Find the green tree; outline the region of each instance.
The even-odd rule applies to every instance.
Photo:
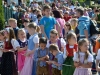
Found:
[[[0,0],[0,30],[2,30],[3,29],[5,25],[4,24],[5,20],[4,19],[4,13],[3,9],[2,0]]]

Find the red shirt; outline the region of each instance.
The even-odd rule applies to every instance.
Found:
[[[68,54],[69,57],[75,56],[73,55],[75,51],[76,53],[78,49],[78,45],[76,43],[73,48],[69,48],[69,44],[67,44],[66,47]]]
[[[68,18],[64,17],[64,19],[66,22],[70,20],[72,17],[70,16],[66,17]]]

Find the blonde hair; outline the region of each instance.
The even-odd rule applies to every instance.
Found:
[[[76,37],[76,34],[73,32],[71,32],[67,34],[67,42],[70,38],[71,39],[72,36]]]
[[[71,21],[73,21],[77,23],[78,23],[78,19],[76,18],[72,18]]]
[[[56,34],[54,35],[58,36],[58,31],[56,29],[52,29],[50,32],[52,34]]]
[[[12,22],[16,22],[17,24],[17,20],[13,18],[10,18],[8,21],[8,23]]]
[[[28,27],[29,28],[34,28],[36,31],[37,32],[39,33],[41,29],[40,28],[40,27],[36,25],[37,24],[33,22],[29,24]]]
[[[79,39],[78,46],[78,58],[80,58],[79,52],[81,52],[80,46],[82,46],[86,41],[87,43],[90,42],[86,39],[81,39],[80,41]],[[87,60],[87,59],[89,55],[89,51],[87,50],[85,53],[85,59],[83,60]]]
[[[22,28],[18,30],[18,35],[20,32],[24,32],[26,36],[26,33],[24,29]]]
[[[55,51],[59,51],[59,49],[57,45],[55,44],[51,44],[49,48],[49,49],[51,52]]]

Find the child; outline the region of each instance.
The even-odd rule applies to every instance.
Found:
[[[100,66],[99,68],[100,60],[100,50],[99,48],[98,53],[96,59],[96,68],[99,74],[97,75],[100,75]]]
[[[33,60],[33,55],[36,49],[37,47],[38,49],[39,40],[38,33],[36,33],[40,31],[39,30],[36,24],[37,23],[30,23],[27,28],[30,35],[31,35],[28,42],[28,49],[26,53],[26,56],[24,66],[20,74],[21,75],[32,75],[32,67],[33,65],[33,72],[34,74],[33,75],[36,75],[36,64]]]
[[[52,53],[55,57],[53,61],[48,61],[46,62],[50,64],[51,62],[52,66],[52,75],[61,75],[62,66],[64,59],[63,58],[63,54],[59,49],[57,45],[53,44],[51,44],[49,48],[51,54]],[[67,70],[66,69],[66,71],[67,71]]]
[[[6,28],[5,32],[4,32],[6,39],[4,44],[4,48],[2,49],[3,53],[1,61],[1,75],[18,75],[15,63],[14,57],[14,53],[16,49],[17,45],[18,47],[18,43],[15,39],[15,35],[14,32],[12,28]]]
[[[19,29],[18,32],[18,40],[20,47],[18,50],[18,69],[19,73],[20,73],[24,65],[25,57],[26,56],[24,56],[27,49],[27,45],[28,41],[26,39],[26,34],[24,30],[25,29]]]
[[[24,29],[26,33],[27,39],[29,39],[29,35],[30,36],[27,29],[27,26],[29,23],[30,22],[29,19],[24,19],[24,23],[23,26],[24,24]]]
[[[13,28],[16,38],[17,38],[18,30],[19,28],[17,26],[17,20],[12,18],[11,17],[8,21],[9,25]]]
[[[4,31],[2,31],[4,30],[0,31],[0,50],[1,48],[0,53],[0,61],[1,63],[2,52],[3,51],[1,51],[4,46],[4,40],[5,36],[4,35]]]
[[[86,39],[81,39],[80,41],[79,39],[78,45],[79,49],[77,53],[76,51],[73,58],[74,62],[74,65],[76,68],[74,72],[74,75],[92,75],[91,70],[93,59],[93,55],[90,54],[88,50],[89,48],[89,41]]]
[[[100,38],[99,36],[96,40],[95,45],[95,51],[94,51],[97,55],[99,48],[100,50]]]
[[[37,49],[34,55],[34,60],[36,61],[37,65],[37,70],[36,74],[39,75],[49,75],[48,70],[48,66],[46,62],[47,61],[49,60],[49,55],[48,57],[49,53],[49,49],[47,47],[46,49],[47,39],[45,37],[41,37],[43,38],[40,38],[39,43],[39,47],[40,45],[39,49]]]
[[[64,55],[66,55],[67,57],[64,62],[65,65],[63,67],[62,71],[62,75],[73,75],[75,69],[73,60],[74,52],[78,51],[77,50],[77,38],[75,33],[69,33],[67,36],[67,40],[68,44],[67,42],[66,47],[64,51]],[[65,66],[66,65],[71,65],[69,66]],[[69,55],[67,55],[67,54],[68,54]],[[64,58],[65,58],[65,57],[64,56]]]
[[[2,55],[2,51],[1,51],[4,46],[4,39],[5,35],[4,37],[4,31],[2,31],[4,30],[0,31],[0,75],[1,73],[1,61]]]
[[[77,36],[77,42],[79,39],[79,29],[77,28],[78,22],[79,21],[75,18],[72,18],[70,24],[71,22],[72,31],[73,29],[76,34]]]
[[[49,48],[50,44],[54,44],[58,45],[59,49],[59,50],[63,52],[63,48],[66,44],[63,38],[59,39],[58,33],[57,30],[53,29],[52,29],[50,33],[50,39],[47,43],[47,47]]]
[[[51,10],[50,11],[50,6],[44,6],[43,9],[45,16],[41,19],[39,24],[41,28],[41,30],[44,36],[48,39],[50,38],[50,31],[55,28],[56,20],[52,17],[50,16]]]

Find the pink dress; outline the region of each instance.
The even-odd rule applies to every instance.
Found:
[[[56,19],[57,21],[60,25],[60,36],[63,37],[63,32],[62,32],[64,28],[65,22],[65,20],[61,18],[58,18]],[[58,26],[56,24],[56,28],[58,32]]]
[[[25,56],[24,55],[26,51],[20,51],[22,52],[18,52],[18,71],[21,71],[24,65],[25,60]]]
[[[25,61],[24,66],[20,74],[21,75],[31,75],[32,73],[33,60],[33,55],[30,56],[25,58]],[[31,50],[26,51],[29,52]]]
[[[75,61],[80,61],[82,63],[93,62],[93,57],[90,53],[87,60],[85,62],[84,59],[85,53],[79,52],[80,56],[80,59],[78,60],[78,53],[75,53],[74,56],[73,60]],[[87,68],[77,67],[75,70],[73,75],[92,75],[91,70],[91,68]]]

